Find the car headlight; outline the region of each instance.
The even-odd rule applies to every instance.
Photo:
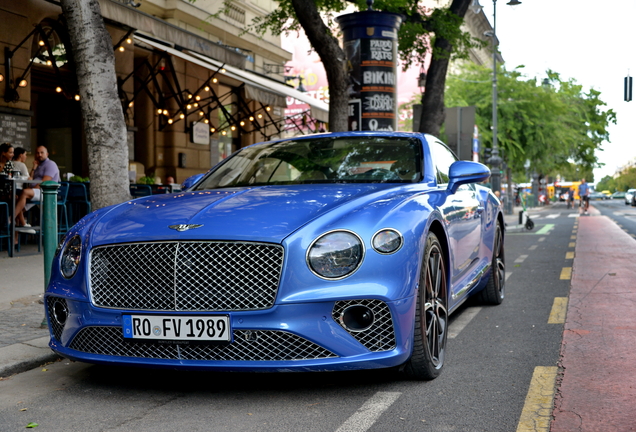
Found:
[[[361,264],[364,253],[364,247],[360,238],[351,232],[345,231],[335,231],[326,234],[316,239],[310,247],[307,254],[307,262],[311,270],[320,277],[330,279],[335,279],[342,278],[354,272]]]
[[[63,276],[68,279],[72,278],[78,269],[81,257],[81,253],[82,245],[80,236],[76,235],[65,245],[60,261],[60,267]]]
[[[403,243],[402,237],[400,233],[395,230],[391,229],[384,229],[379,231],[373,236],[372,243],[374,249],[378,252],[382,254],[391,254],[399,250]]]

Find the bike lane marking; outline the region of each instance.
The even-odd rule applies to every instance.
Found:
[[[519,432],[549,432],[552,415],[552,408],[556,385],[556,380],[558,368],[556,366],[550,367],[539,366],[535,367],[520,419],[516,431]]]

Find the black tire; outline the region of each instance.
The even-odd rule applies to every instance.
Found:
[[[503,302],[505,294],[505,252],[503,235],[500,224],[498,222],[495,233],[495,238],[493,250],[493,255],[491,269],[491,273],[485,288],[477,294],[477,298],[480,303],[491,305],[498,305]]]
[[[431,380],[437,378],[441,373],[444,365],[448,328],[448,321],[447,296],[448,292],[447,271],[443,250],[435,234],[429,233],[427,239],[420,277],[416,303],[413,350],[411,357],[404,366],[403,370],[408,378],[419,380]]]
[[[530,219],[529,218],[526,220],[525,227],[528,230],[532,230],[534,227],[534,222]]]

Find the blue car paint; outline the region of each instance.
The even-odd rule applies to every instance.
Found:
[[[330,359],[263,362],[216,361],[211,364],[199,361],[142,359],[81,353],[68,348],[67,344],[82,327],[89,325],[121,326],[122,311],[95,307],[90,302],[87,265],[81,265],[74,277],[68,280],[60,275],[58,256],[54,261],[51,280],[46,295],[68,298],[70,317],[59,342],[52,335],[50,347],[70,359],[99,363],[114,363],[202,369],[212,367],[216,370],[341,370],[397,366],[407,360],[412,348],[412,329],[422,253],[427,233],[433,224],[443,231],[446,243],[472,251],[465,260],[458,262],[454,253],[448,253],[450,289],[448,308],[452,312],[472,294],[482,288],[488,278],[494,240],[494,226],[502,217],[498,201],[489,189],[476,185],[473,190],[472,216],[462,221],[465,229],[449,229],[456,212],[452,194],[444,187],[437,187],[430,152],[424,152],[424,178],[418,184],[331,184],[247,187],[181,193],[141,198],[94,212],[78,223],[67,235],[67,240],[77,233],[83,237],[82,263],[89,263],[89,252],[94,246],[124,242],[135,242],[208,239],[269,242],[283,245],[285,252],[282,273],[274,307],[265,311],[229,312],[233,329],[287,329],[331,350],[340,357]],[[396,348],[388,352],[368,352],[329,316],[335,300],[370,298],[386,301],[395,320]],[[365,255],[359,270],[342,280],[324,280],[313,274],[306,265],[306,251],[313,240],[334,229],[347,229],[355,232],[364,241]],[[381,255],[371,247],[371,240],[376,231],[392,227],[404,236],[404,246],[392,255]],[[178,232],[166,226],[181,223],[203,224],[198,230]],[[471,290],[456,298],[455,294],[475,279]],[[479,241],[467,238],[475,229],[479,229]],[[456,179],[461,180],[462,173],[459,165]],[[342,132],[333,136],[348,136]],[[192,313],[169,312],[184,315]]]

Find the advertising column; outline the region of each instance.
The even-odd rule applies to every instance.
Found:
[[[397,41],[397,33],[403,19],[402,15],[372,11],[365,11],[340,16],[336,19],[344,35],[344,49],[347,56],[349,73],[349,113],[348,118],[349,130],[376,131],[393,131],[397,130]]]

